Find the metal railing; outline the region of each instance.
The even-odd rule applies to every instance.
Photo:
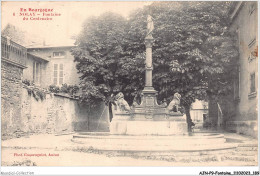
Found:
[[[5,60],[24,66],[26,66],[27,53],[27,49],[21,45],[18,44],[7,38],[2,36],[1,39],[1,56],[3,60]]]

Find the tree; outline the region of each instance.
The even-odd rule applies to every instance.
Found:
[[[156,2],[151,5],[146,7],[142,10],[137,10],[130,16],[129,25],[129,32],[131,40],[138,40],[129,43],[135,43],[134,47],[130,44],[128,50],[133,50],[139,53],[144,52],[143,41],[137,41],[145,37],[145,27],[144,22],[148,14],[152,15],[154,19],[155,30],[153,35],[155,39],[155,43],[153,49],[153,63],[154,67],[153,74],[153,81],[155,89],[158,90],[158,99],[161,100],[165,97],[168,102],[172,99],[174,92],[179,92],[182,96],[181,102],[185,109],[189,132],[191,128],[192,123],[190,115],[190,108],[195,99],[205,100],[209,97],[216,99],[220,98],[230,93],[232,86],[232,80],[235,73],[237,52],[235,43],[233,37],[228,31],[230,21],[228,15],[230,7],[230,2]]]
[[[86,20],[83,26],[83,29],[77,38],[76,44],[77,46],[71,51],[77,63],[76,67],[81,75],[81,87],[82,91],[81,100],[91,105],[94,105],[96,101],[104,101],[109,107],[110,116],[112,115],[112,111],[111,107],[114,100],[114,95],[120,91],[124,93],[126,99],[129,100],[129,97],[133,97],[135,92],[141,88],[143,84],[143,80],[139,78],[139,75],[143,75],[144,71],[144,64],[141,58],[144,56],[138,56],[137,54],[135,58],[130,57],[134,54],[127,50],[125,46],[127,32],[126,34],[127,21],[120,15],[112,13],[106,13],[98,17],[92,17]]]
[[[113,15],[108,18],[105,15],[90,21],[85,24],[85,28],[79,37],[78,42],[78,47],[74,51],[75,60],[79,63],[77,67],[82,75],[83,84],[88,82],[87,89],[93,93],[87,92],[84,96],[91,98],[110,99],[112,92],[121,91],[125,94],[129,104],[133,99],[133,95],[144,88],[144,63],[145,49],[144,40],[146,32],[146,19],[148,14],[153,15],[155,28],[153,34],[155,41],[153,48],[153,78],[154,88],[158,91],[158,100],[161,101],[165,98],[169,103],[174,93],[179,92],[182,96],[181,102],[185,109],[187,118],[188,128],[191,131],[190,105],[197,99],[206,99],[210,96],[216,98],[230,91],[230,81],[233,75],[228,73],[233,73],[234,65],[237,52],[231,34],[228,33],[227,29],[229,25],[228,12],[231,4],[224,2],[155,2],[155,3],[135,11],[130,15],[128,20],[125,20],[121,17]],[[114,20],[118,22],[111,23],[117,27],[111,28],[115,31],[107,30],[104,25]],[[110,49],[102,50],[102,48],[111,48],[110,45],[117,47],[117,50]],[[86,57],[93,58],[92,62],[86,62]],[[111,36],[119,40],[110,39]],[[109,80],[107,81],[107,75],[110,75]],[[104,64],[108,61],[109,65]],[[106,35],[108,33],[112,35]]]
[[[190,35],[186,35],[187,39],[185,41],[188,46],[186,52],[180,54],[178,60],[180,64],[181,72],[180,74],[184,77],[186,81],[180,81],[183,87],[181,91],[183,95],[183,104],[185,108],[189,130],[191,129],[191,123],[189,109],[191,104],[195,98],[204,99],[210,98],[217,101],[230,93],[232,88],[233,79],[236,73],[235,69],[237,63],[236,59],[238,54],[233,36],[227,30],[230,22],[228,16],[230,6],[230,2],[191,2],[183,10],[183,14],[182,18],[185,18],[185,31]],[[192,8],[189,7],[190,4]]]

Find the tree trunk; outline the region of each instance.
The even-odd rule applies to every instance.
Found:
[[[186,105],[185,108],[186,120],[188,127],[188,131],[189,133],[192,132],[192,122],[190,114],[190,105]]]
[[[112,121],[113,117],[112,107],[112,103],[110,103],[108,104],[109,110],[109,115],[110,123]]]

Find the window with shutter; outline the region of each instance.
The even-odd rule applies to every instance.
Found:
[[[251,73],[253,74],[250,74],[250,93],[252,93],[256,92],[255,83],[255,73]]]
[[[34,61],[33,64],[33,82],[36,84],[40,84],[41,78],[41,66],[40,62],[38,62]]]
[[[64,68],[63,64],[54,64],[54,71],[53,84],[56,85],[62,85],[64,82]]]
[[[56,85],[58,84],[58,64],[54,64],[54,73],[53,84]]]
[[[63,83],[63,64],[58,65],[60,66],[59,73],[59,84],[62,85]]]

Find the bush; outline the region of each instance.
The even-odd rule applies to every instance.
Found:
[[[65,93],[69,93],[69,86],[65,83],[64,85],[63,83],[60,89],[60,92]]]
[[[59,87],[54,85],[50,85],[49,87],[49,91],[53,93],[59,93],[60,92],[60,88]]]
[[[32,83],[28,80],[26,80],[28,79],[22,80],[22,83],[28,86],[32,85],[30,84]]]
[[[27,89],[28,95],[32,96],[38,101],[39,99],[44,100],[46,98],[46,94],[44,90],[39,89],[33,86],[26,86],[25,88]]]
[[[49,86],[49,91],[53,93],[67,93],[71,95],[74,95],[79,91],[79,87],[76,85],[68,85],[65,83],[66,84],[61,84],[63,85],[59,88],[58,86],[52,85]]]

